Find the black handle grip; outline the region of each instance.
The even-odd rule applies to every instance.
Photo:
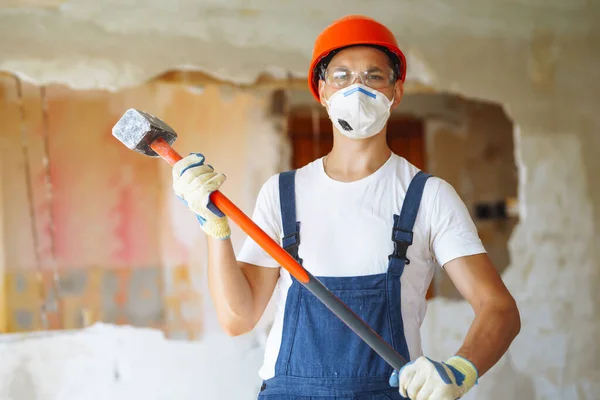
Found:
[[[355,313],[316,278],[312,274],[308,273],[310,280],[306,283],[299,282],[312,293],[329,309],[343,322],[351,329],[368,345],[390,365],[397,370],[401,369],[408,362],[378,334],[370,327]]]

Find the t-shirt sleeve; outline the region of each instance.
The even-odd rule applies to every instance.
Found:
[[[258,194],[255,207],[252,216],[252,220],[269,236],[278,243],[280,243],[281,222],[280,219],[278,195],[278,176],[276,175],[265,182]],[[280,265],[251,238],[247,236],[237,257],[238,261],[247,263],[263,267],[276,268]]]
[[[454,188],[443,179],[439,179],[440,183],[434,196],[430,215],[431,221],[430,244],[433,255],[438,264],[443,267],[447,262],[460,257],[483,253],[486,251],[478,235],[477,229],[466,206]]]

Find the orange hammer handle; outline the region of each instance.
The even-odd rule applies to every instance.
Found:
[[[220,191],[216,191],[211,194],[210,199],[214,204],[262,248],[292,275],[302,283],[308,283],[310,279],[306,270],[288,253],[276,242],[269,236],[224,195]],[[158,155],[172,165],[182,159],[182,156],[175,151],[164,139],[158,137],[150,146]]]

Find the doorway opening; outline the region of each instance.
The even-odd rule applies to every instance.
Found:
[[[393,152],[405,158],[418,168],[445,180],[453,186],[468,208],[487,252],[500,273],[510,264],[508,242],[512,232],[518,221],[517,212],[518,171],[514,157],[513,123],[499,104],[466,99],[452,94],[425,93],[405,95],[398,109],[393,112],[388,124],[388,145]],[[291,168],[299,168],[316,159],[324,156],[331,150],[333,143],[332,125],[323,107],[306,98],[304,94],[295,96],[292,92],[287,122],[288,139],[291,145]],[[442,269],[438,268],[427,293],[427,299],[439,296],[454,299],[461,299],[459,293]]]

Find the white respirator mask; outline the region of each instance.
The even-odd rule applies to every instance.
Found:
[[[394,100],[389,100],[384,94],[365,85],[358,83],[349,86],[334,93],[326,102],[328,106],[328,113],[331,120],[339,132],[351,139],[364,139],[375,135],[383,129],[390,115],[390,110]]]

